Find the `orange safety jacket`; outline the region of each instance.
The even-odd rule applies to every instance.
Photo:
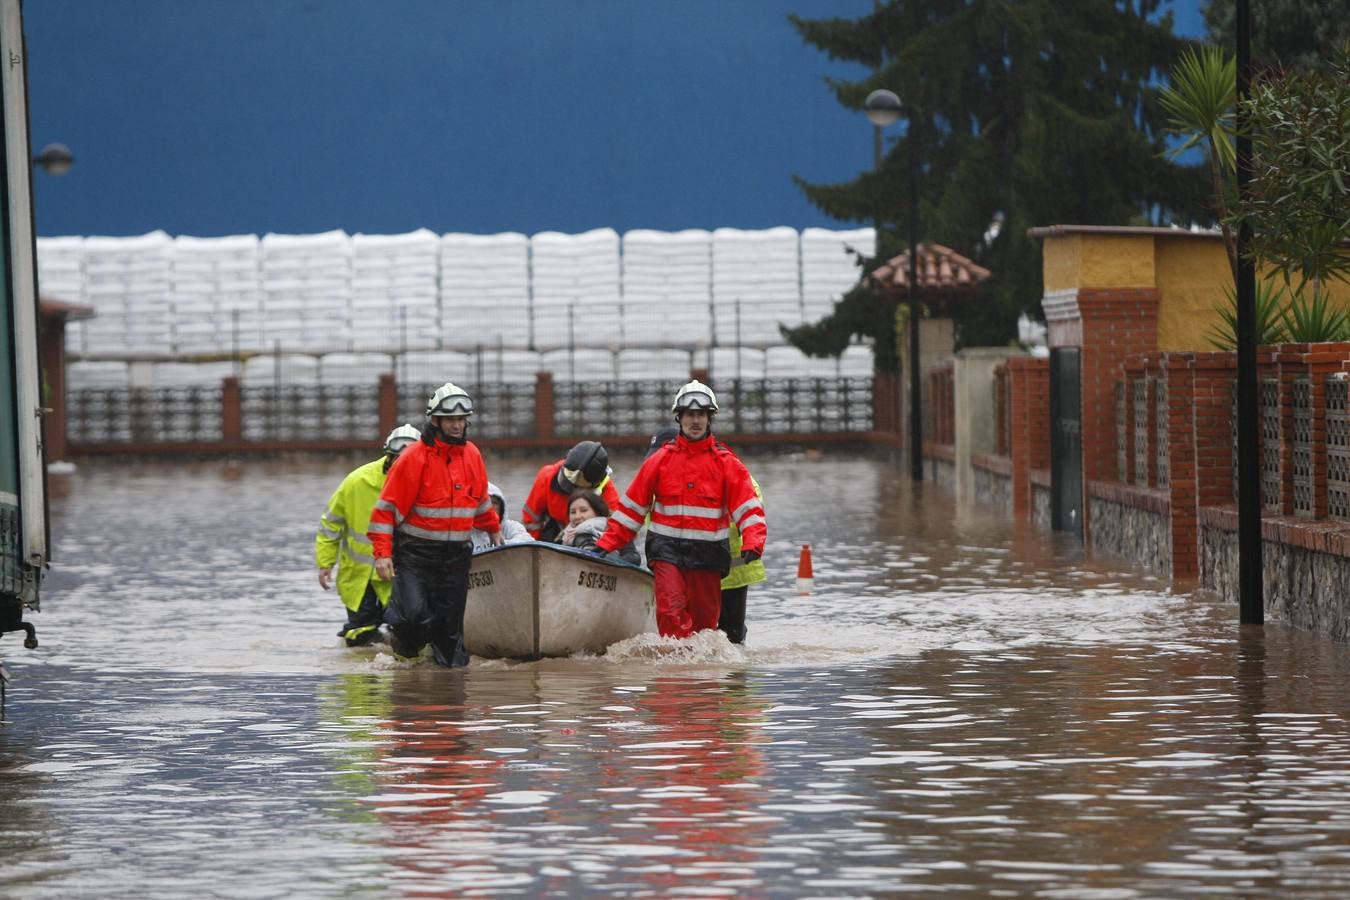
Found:
[[[473,528],[495,533],[500,527],[497,513],[490,501],[486,468],[479,450],[473,443],[451,444],[438,439],[429,444],[423,439],[407,447],[399,456],[388,473],[385,484],[371,514],[368,534],[375,559],[392,556],[394,531],[425,540],[468,543]]]
[[[553,540],[569,522],[568,509],[570,496],[575,489],[569,485],[565,491],[559,487],[560,473],[564,466],[565,459],[541,467],[537,474],[522,511],[522,523],[534,539],[548,541]],[[619,507],[620,497],[611,477],[607,476],[599,485],[590,489],[600,495],[612,511]]]
[[[718,569],[725,575],[730,565],[729,526],[733,521],[741,533],[742,549],[763,553],[767,533],[765,515],[748,470],[735,454],[710,436],[694,442],[681,435],[646,458],[618,507],[612,511],[607,530],[597,542],[597,549],[607,552],[629,543],[650,513],[646,550],[648,561],[663,560],[688,569]]]

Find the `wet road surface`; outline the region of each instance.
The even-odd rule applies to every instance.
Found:
[[[908,485],[903,472],[871,459],[748,457],[769,508],[768,583],[750,588],[748,644],[742,649],[706,633],[669,652],[669,642],[642,636],[596,658],[517,663],[477,660],[465,672],[395,662],[384,649],[346,650],[334,635],[342,616],[338,599],[319,590],[312,569],[313,533],[329,491],[359,459],[255,463],[235,472],[221,464],[83,465],[54,507],[57,557],[37,622],[43,648],[29,653],[11,636],[0,648],[14,676],[0,742],[0,893],[16,896],[459,896],[482,895],[877,896],[905,893],[1026,897],[1343,896],[1350,887],[1350,648],[1278,626],[1240,631],[1235,608],[1206,595],[1174,594],[1108,560],[1087,560],[1076,545],[956,508],[940,490]],[[490,472],[517,510],[535,466],[488,456]],[[817,591],[802,598],[793,589],[799,544],[812,543]],[[621,457],[614,467],[622,485],[637,463]]]

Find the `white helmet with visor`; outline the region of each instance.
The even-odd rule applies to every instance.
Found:
[[[426,410],[426,416],[467,416],[473,413],[473,400],[463,389],[452,383],[448,382],[437,389],[428,402]]]
[[[719,410],[715,394],[711,388],[696,379],[682,386],[677,393],[671,409],[677,416],[682,412],[689,409],[702,409],[714,414]]]

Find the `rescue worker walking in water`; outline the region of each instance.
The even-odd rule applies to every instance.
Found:
[[[761,559],[767,534],[763,507],[747,470],[735,454],[712,438],[712,420],[719,408],[713,390],[696,379],[678,390],[672,408],[680,428],[675,440],[658,448],[645,459],[619,505],[613,509],[605,532],[597,541],[595,553],[606,554],[629,542],[650,513],[646,549],[648,564],[653,573],[658,629],[662,635],[682,638],[704,629],[717,629],[721,603],[721,579],[730,571],[729,526],[734,521],[742,536],[741,558],[747,562]]]
[[[367,644],[375,640],[390,598],[392,581],[377,576],[372,548],[367,533],[372,511],[383,487],[392,463],[406,447],[418,440],[420,431],[406,423],[392,430],[383,444],[383,456],[350,472],[330,497],[316,536],[315,553],[319,584],[326,592],[333,586],[333,566],[337,564],[337,592],[347,611],[347,623],[338,633],[350,647]]]
[[[618,505],[620,498],[612,479],[612,472],[608,465],[608,453],[600,442],[587,440],[578,443],[569,450],[564,459],[546,465],[539,469],[523,507],[522,521],[526,529],[535,540],[554,542],[569,522],[568,507],[571,496],[577,490],[594,490],[612,509]]]
[[[391,633],[391,646],[397,656],[414,657],[429,643],[437,663],[447,667],[467,666],[469,659],[462,632],[472,551],[471,532],[476,528],[486,531],[493,546],[502,544],[499,519],[489,495],[486,467],[476,446],[467,440],[469,418],[474,411],[472,398],[461,388],[448,382],[435,391],[426,408],[427,420],[418,441],[405,450],[391,469],[371,517],[369,535],[379,576],[394,580],[394,595],[384,617]]]

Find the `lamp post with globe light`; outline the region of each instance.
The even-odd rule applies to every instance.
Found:
[[[914,131],[915,123],[911,110],[909,117],[910,156],[908,170],[909,181],[907,226],[909,247],[908,260],[907,296],[909,326],[908,353],[909,358],[910,410],[909,448],[912,478],[916,481],[923,481],[920,374],[919,369],[919,344],[917,284],[918,229],[917,196],[918,149]],[[869,94],[864,103],[864,109],[869,119],[879,130],[894,124],[906,111],[896,94],[886,89],[878,89]],[[880,228],[877,232],[878,253],[880,251]],[[880,152],[878,143],[878,167],[880,162]]]

